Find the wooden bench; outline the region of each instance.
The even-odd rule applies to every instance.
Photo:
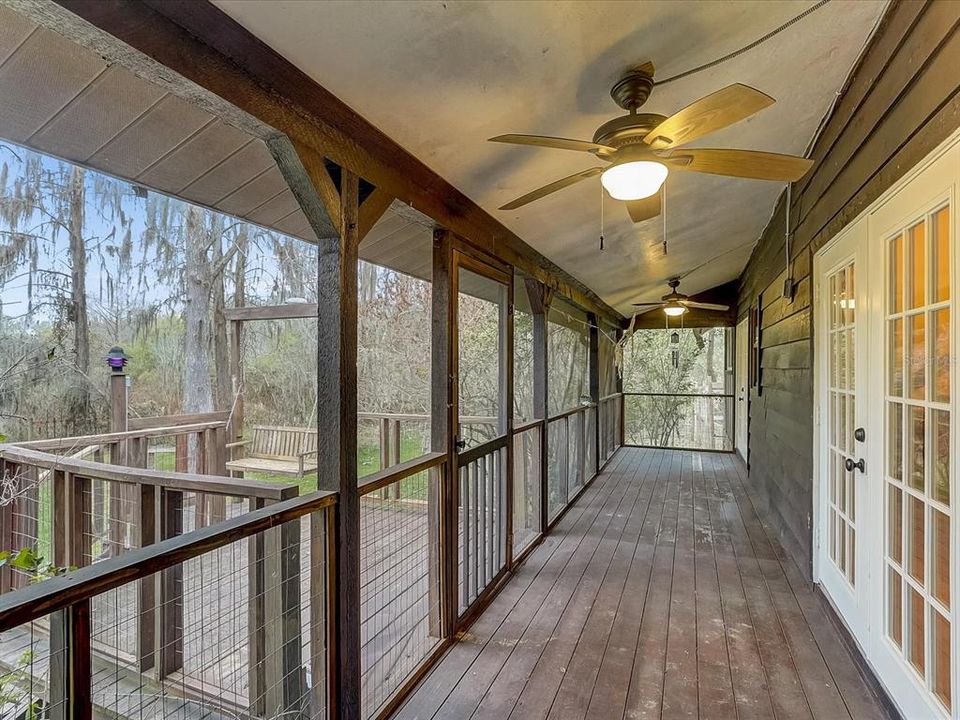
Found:
[[[231,476],[238,472],[256,472],[270,475],[293,476],[301,480],[305,473],[314,472],[317,468],[317,429],[294,427],[253,426],[252,439],[245,441],[228,443],[227,447],[231,452],[231,460],[226,463],[226,467]],[[247,448],[244,458],[232,459],[233,449],[241,447]]]

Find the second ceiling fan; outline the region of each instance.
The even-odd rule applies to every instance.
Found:
[[[802,157],[750,150],[694,148],[682,149],[685,144],[751,116],[775,102],[770,96],[743,84],[733,84],[698,100],[671,116],[636,112],[647,100],[654,85],[654,65],[647,63],[626,73],[612,88],[611,95],[616,103],[629,112],[600,125],[591,141],[532,135],[508,134],[490,138],[492,142],[526,145],[591,153],[609,165],[592,167],[543,186],[502,206],[501,210],[515,209],[586,179],[599,175],[603,186],[612,198],[625,201],[629,215],[634,222],[641,222],[661,214],[662,185],[671,170],[785,182],[797,181],[809,170],[813,161]]]

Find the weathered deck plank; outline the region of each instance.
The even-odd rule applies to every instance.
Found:
[[[625,448],[542,545],[536,549],[459,644],[455,644],[394,716],[402,720],[505,718],[577,720],[581,718],[810,718],[832,720],[888,716],[831,622],[826,608],[761,522],[745,490],[742,464],[729,454]]]

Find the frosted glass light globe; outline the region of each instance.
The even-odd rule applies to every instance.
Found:
[[[673,317],[679,316],[683,314],[687,311],[686,307],[679,303],[673,303],[666,305],[663,309],[666,315]]]
[[[619,200],[638,200],[652,196],[658,191],[667,177],[668,171],[667,167],[661,163],[650,161],[630,161],[614,165],[604,171],[601,176],[601,183],[612,198]]]

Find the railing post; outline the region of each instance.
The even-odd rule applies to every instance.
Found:
[[[70,670],[69,677],[70,720],[92,720],[91,673],[91,623],[90,600],[86,599],[72,604],[67,612],[69,620],[69,642],[68,640]]]
[[[158,576],[154,576],[139,580],[139,596],[140,610],[138,620],[138,655],[140,672],[145,672],[156,666]],[[157,513],[157,486],[141,484],[139,509],[140,543],[143,548],[153,544],[157,541],[156,517]]]
[[[183,564],[177,564],[163,571],[160,583],[160,600],[158,604],[162,611],[157,619],[159,626],[159,666],[158,673],[161,679],[181,669],[183,665],[183,621],[184,617],[183,596]],[[169,539],[183,533],[183,492],[161,488],[161,539]]]

